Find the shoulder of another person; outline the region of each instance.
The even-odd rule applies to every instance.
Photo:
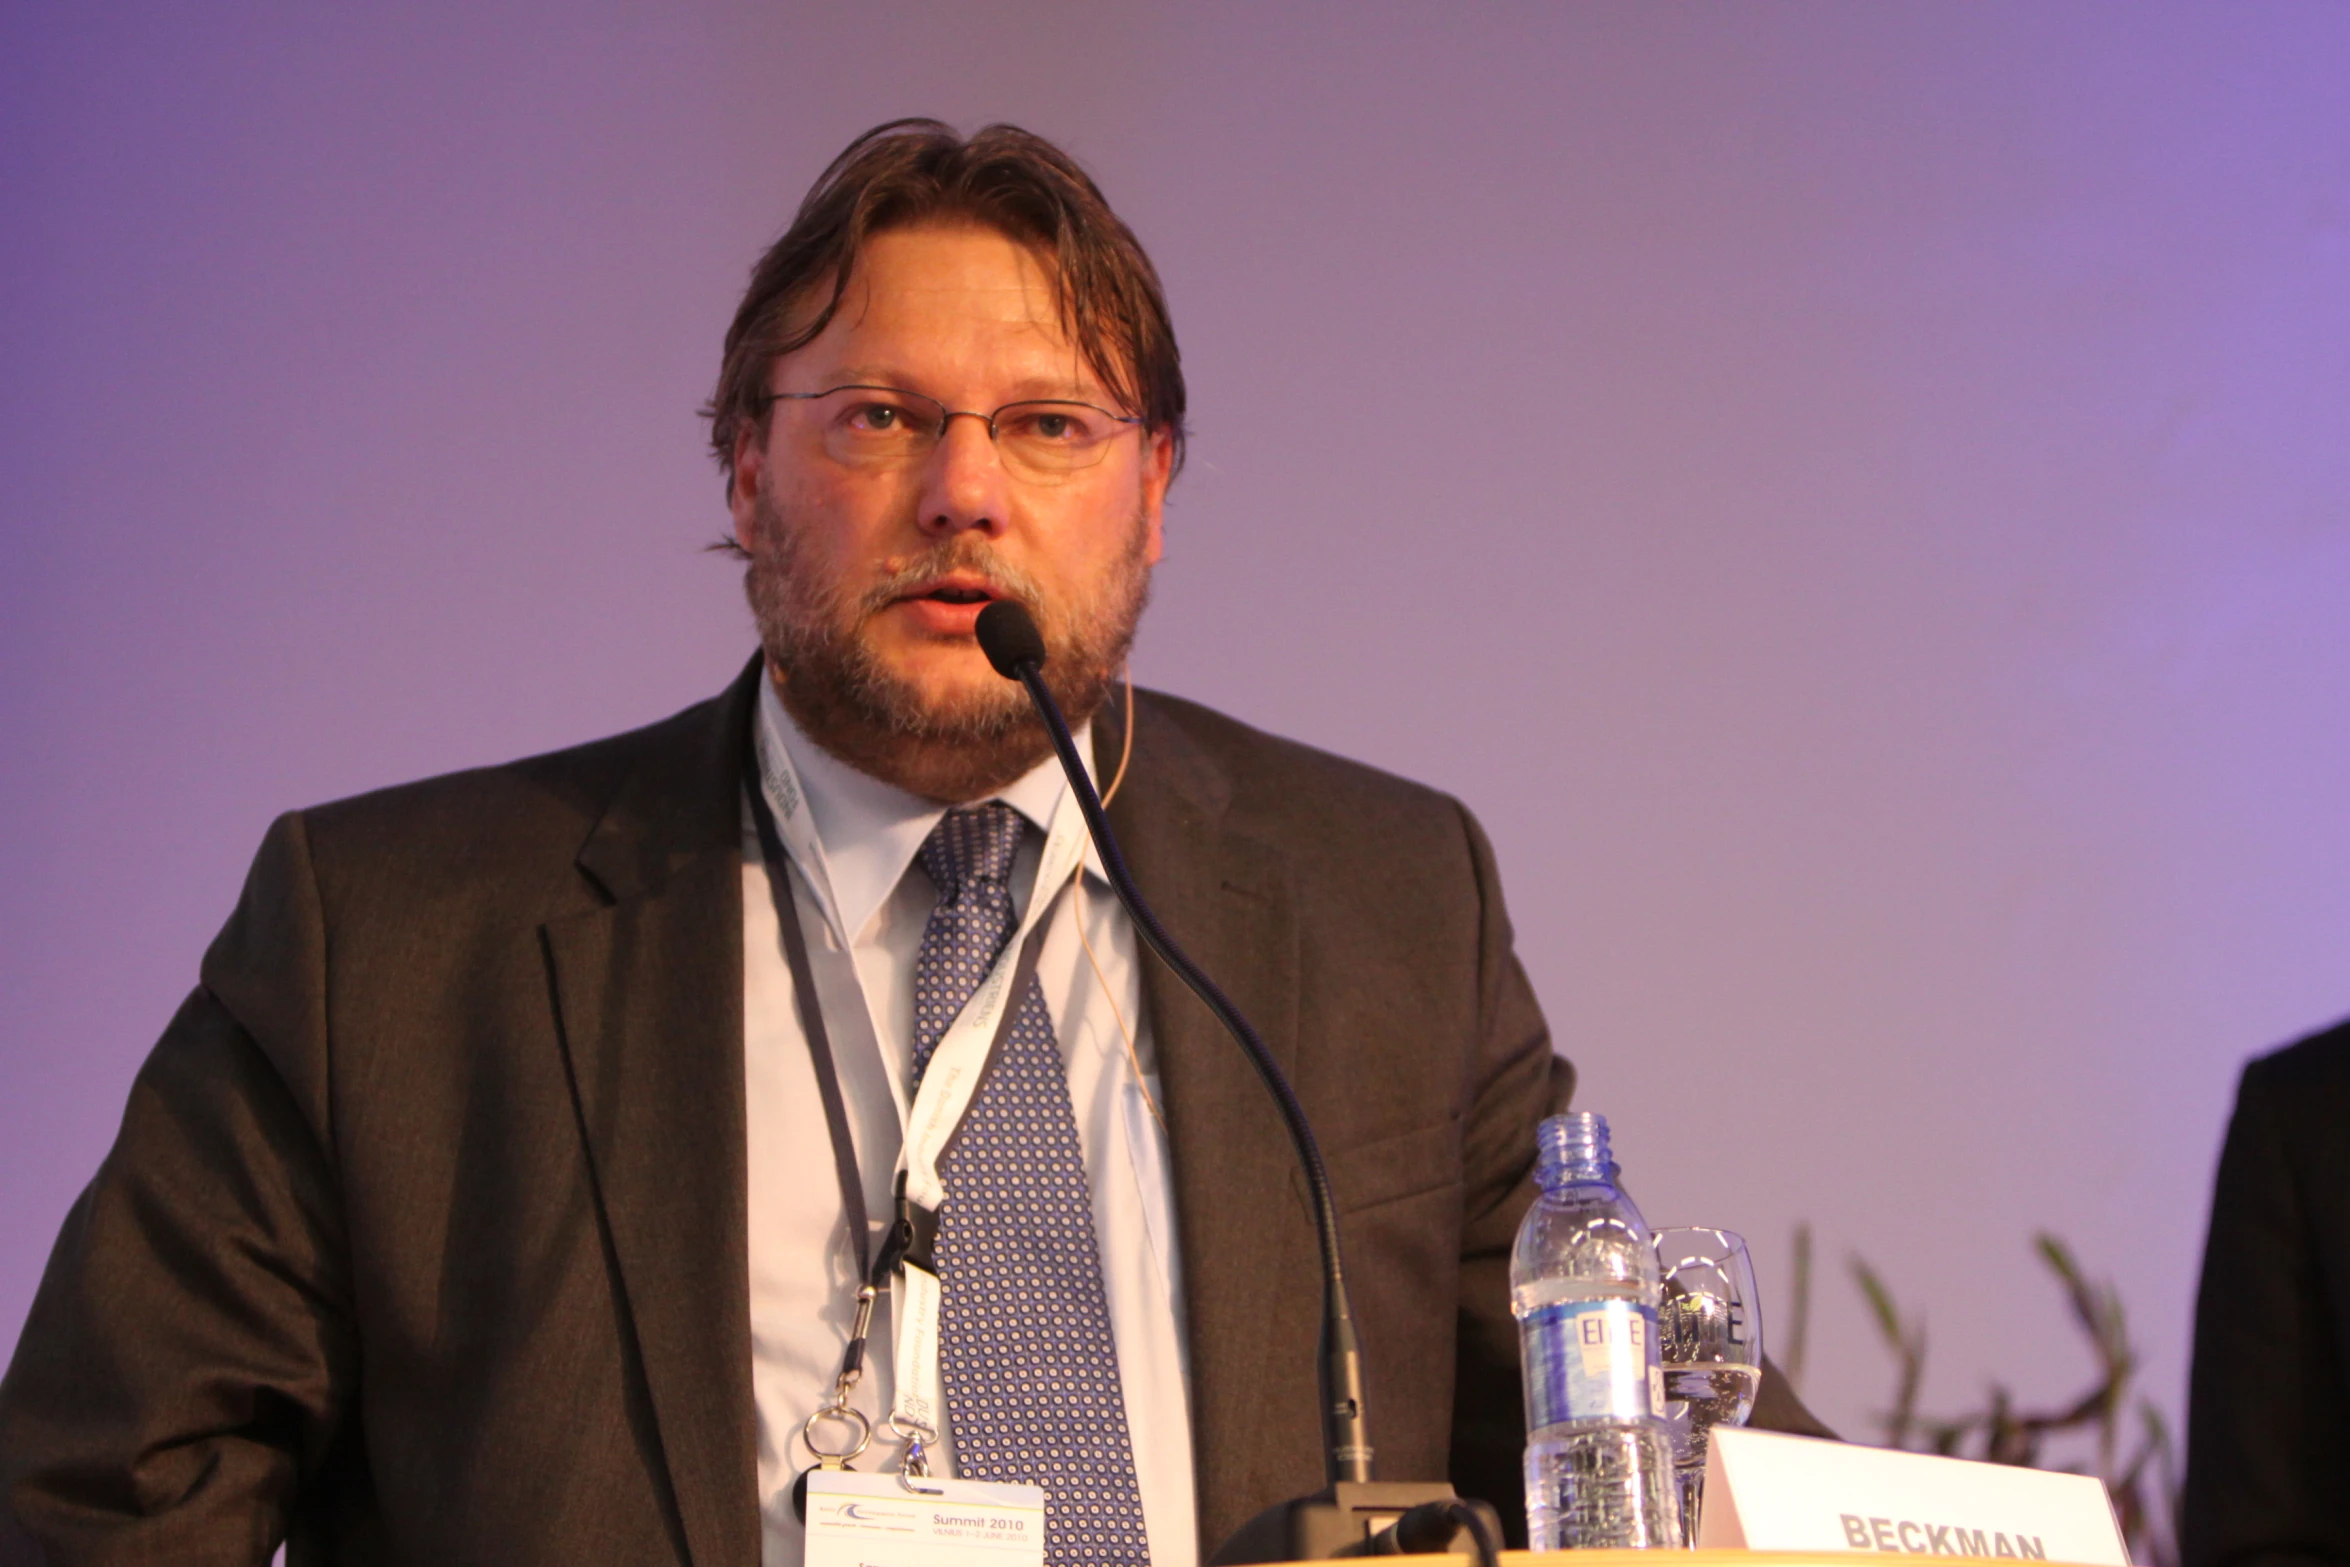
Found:
[[[2341,1023],[2253,1060],[2244,1069],[2241,1098],[2260,1104],[2283,1129],[2288,1142],[2313,1142],[2350,1151],[2350,1022]]]

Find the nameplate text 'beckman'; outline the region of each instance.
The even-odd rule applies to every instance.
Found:
[[[1711,1436],[1697,1546],[1775,1551],[1892,1553],[1961,1558],[2033,1560],[2127,1567],[2126,1552],[2104,1485],[2092,1477],[1902,1452],[1749,1430],[1716,1428]]]

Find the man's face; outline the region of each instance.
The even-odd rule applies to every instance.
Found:
[[[1042,760],[1049,748],[1019,686],[996,675],[977,646],[972,626],[988,599],[1011,596],[1028,606],[1048,642],[1047,677],[1077,721],[1093,712],[1124,658],[1161,548],[1162,505],[1171,465],[1171,440],[1128,425],[1100,448],[1099,460],[1043,482],[1007,465],[981,419],[956,418],[919,462],[874,466],[843,459],[827,436],[827,404],[784,400],[736,445],[733,508],[737,538],[752,557],[749,594],[784,703],[814,740],[861,769],[929,797],[957,801],[981,797]],[[955,224],[896,230],[869,239],[833,318],[819,336],[770,368],[768,390],[811,394],[853,384],[898,388],[983,414],[1017,401],[1064,398],[1124,413],[1062,329],[1045,261],[995,230]]]

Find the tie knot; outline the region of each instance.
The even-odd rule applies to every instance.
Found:
[[[943,900],[952,901],[968,882],[1007,884],[1026,823],[1014,809],[998,801],[982,805],[950,810],[922,845],[919,858]]]

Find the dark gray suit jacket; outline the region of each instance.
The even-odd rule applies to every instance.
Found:
[[[2219,1166],[2196,1312],[2181,1550],[2187,1567],[2279,1567],[2350,1563],[2350,1024],[2344,1024],[2247,1064]]]
[[[69,1216],[0,1396],[0,1560],[259,1562],[282,1530],[293,1562],[622,1562],[754,1567],[760,1553],[747,1296],[738,784],[758,666],[722,696],[658,725],[576,750],[391,790],[281,818],[188,999],[137,1079],[117,1145]],[[1382,1475],[1454,1480],[1515,1516],[1522,1427],[1505,1266],[1529,1184],[1535,1124],[1570,1088],[1516,958],[1488,843],[1457,802],[1162,696],[1139,697],[1132,773],[1112,812],[1135,873],[1169,927],[1260,1027],[1318,1127],[1341,1209]],[[1186,1284],[1201,1540],[1212,1545],[1263,1506],[1319,1487],[1317,1247],[1292,1154],[1260,1083],[1205,1011],[1154,967],[1145,983],[1168,1119]]]

